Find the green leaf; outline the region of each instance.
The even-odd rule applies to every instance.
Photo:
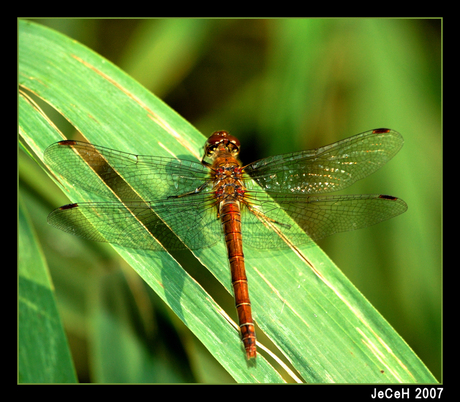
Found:
[[[307,382],[432,383],[437,381],[411,349],[317,246],[299,249],[262,251],[244,248],[254,317],[258,325],[279,350],[272,351],[284,356],[293,366],[301,380]],[[63,115],[89,142],[137,154],[200,158],[205,137],[166,105],[109,62],[85,47],[55,32],[32,23],[19,21],[19,79],[21,87],[45,100]],[[223,311],[197,282],[168,254],[145,251],[132,251],[115,247],[123,257],[201,341],[237,382],[281,382],[288,378],[273,368],[259,352],[256,365],[247,365],[238,334]],[[41,162],[44,148],[62,138],[52,126],[26,99],[20,97],[20,134],[23,142]],[[231,292],[230,276],[223,243],[215,247],[194,252],[195,257]],[[73,202],[94,200],[94,196],[63,182],[63,188]]]
[[[33,230],[23,203],[20,198],[19,202],[18,241],[19,256],[18,265],[18,315],[19,319],[18,328],[19,350],[18,367],[19,371],[18,382],[23,383],[72,383],[77,381],[69,349],[55,301],[53,286],[36,235]]]

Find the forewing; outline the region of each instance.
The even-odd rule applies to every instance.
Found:
[[[45,161],[55,172],[69,180],[73,184],[107,198],[112,191],[123,200],[136,199],[139,194],[143,200],[151,200],[165,199],[170,196],[191,192],[203,185],[208,179],[208,169],[197,162],[164,157],[137,155],[127,153],[83,142],[67,140],[53,144],[45,150]],[[85,173],[88,168],[92,170],[100,177]],[[102,185],[101,180],[107,185]]]
[[[257,161],[245,166],[244,171],[260,186],[269,192],[276,192],[314,194],[326,193],[340,190],[371,174],[388,162],[399,150],[403,144],[403,138],[398,132],[388,129],[378,129],[359,134],[332,144],[316,149],[274,156]]]

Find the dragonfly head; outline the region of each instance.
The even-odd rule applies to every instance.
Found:
[[[209,137],[205,145],[205,156],[212,158],[216,151],[220,150],[225,151],[229,153],[234,156],[238,155],[240,148],[240,144],[239,140],[235,137],[231,135],[226,131],[216,131]]]

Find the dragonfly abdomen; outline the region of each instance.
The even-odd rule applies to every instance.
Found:
[[[251,305],[249,295],[248,284],[245,269],[241,230],[241,217],[238,203],[234,202],[224,203],[220,211],[220,214],[227,247],[231,271],[232,283],[234,291],[235,303],[237,311],[241,333],[241,337],[246,351],[247,359],[256,358],[256,338],[254,324],[252,317]]]

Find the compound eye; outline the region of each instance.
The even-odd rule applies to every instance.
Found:
[[[227,149],[230,152],[234,155],[236,155],[239,153],[240,145],[239,140],[235,137],[231,135],[226,131],[220,130],[222,131],[217,131],[212,134],[208,139],[205,146],[205,153],[208,157],[212,155],[216,150],[218,146],[222,143]]]
[[[227,147],[230,152],[234,155],[237,155],[240,151],[240,144],[239,140],[235,137],[230,135],[229,134],[227,138],[228,142]]]

